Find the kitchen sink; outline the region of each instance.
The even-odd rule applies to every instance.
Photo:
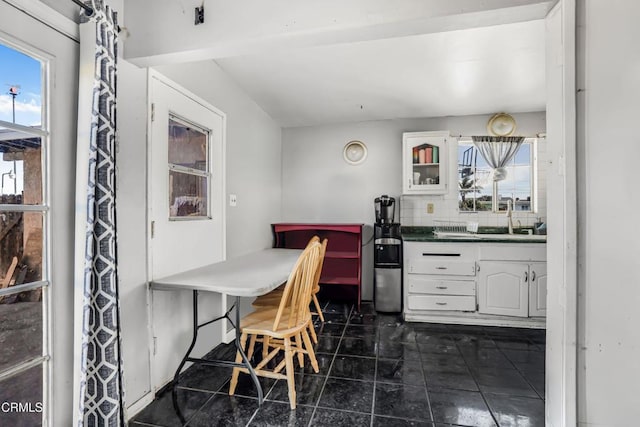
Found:
[[[497,240],[504,241],[502,240],[527,241],[546,241],[548,236],[544,235],[515,234],[501,233],[490,233],[486,234],[478,233],[468,233],[446,232],[436,232],[436,237],[444,239],[456,239],[489,240]]]

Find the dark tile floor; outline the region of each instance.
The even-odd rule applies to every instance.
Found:
[[[230,369],[204,366],[192,367],[183,373],[179,386],[178,398],[188,426],[452,426],[544,426],[544,360],[545,332],[540,330],[419,323],[405,323],[400,316],[377,315],[370,304],[363,304],[360,313],[348,305],[327,303],[324,308],[326,323],[318,326],[319,343],[316,348],[320,371],[317,375],[308,367],[296,372],[297,410],[289,410],[286,381],[260,378],[266,398],[263,405],[259,407],[254,386],[247,375],[241,375],[236,397],[227,396]],[[178,426],[182,424],[174,412],[170,392],[158,398],[133,419],[130,426]],[[235,352],[233,346],[221,345],[209,353],[210,357],[232,359]]]

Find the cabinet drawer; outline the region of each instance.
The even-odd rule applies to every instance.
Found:
[[[475,281],[449,280],[440,280],[422,277],[415,275],[410,275],[408,279],[408,292],[414,294],[428,294],[451,295],[463,295],[476,296],[476,286]]]
[[[459,296],[437,295],[410,295],[407,301],[408,309],[413,310],[443,310],[466,311],[476,311],[476,298],[473,296]]]
[[[475,262],[453,261],[425,259],[414,258],[410,260],[408,273],[447,275],[471,276],[475,276],[476,270]]]

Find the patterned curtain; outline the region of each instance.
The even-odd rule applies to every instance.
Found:
[[[76,340],[77,349],[80,353],[76,381],[78,403],[77,426],[121,426],[125,425],[123,378],[120,329],[120,307],[118,291],[115,198],[116,100],[117,14],[99,0],[94,0],[89,3],[94,9],[94,14],[88,18],[83,12],[80,27],[81,44],[80,53],[80,72],[78,132],[78,189],[84,187],[85,191],[78,191],[79,204],[85,209],[80,218],[85,219],[84,234],[83,260],[76,259],[76,263],[82,265],[83,275],[76,280],[77,304],[81,303],[81,332]]]

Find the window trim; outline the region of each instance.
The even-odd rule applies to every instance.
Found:
[[[523,144],[529,144],[531,148],[530,151],[530,187],[531,191],[530,210],[524,211],[513,211],[521,213],[534,214],[538,213],[538,137],[525,137]],[[458,185],[457,190],[457,208],[459,214],[477,214],[481,213],[504,214],[506,210],[499,210],[498,187],[499,182],[492,181],[491,202],[491,210],[460,210],[460,189]],[[469,146],[474,146],[470,139],[460,137],[457,141],[457,149],[462,145]],[[459,166],[458,162],[456,172],[457,178],[456,183],[460,183]],[[513,168],[513,164],[509,164],[506,169]],[[456,158],[459,159],[459,152]]]

